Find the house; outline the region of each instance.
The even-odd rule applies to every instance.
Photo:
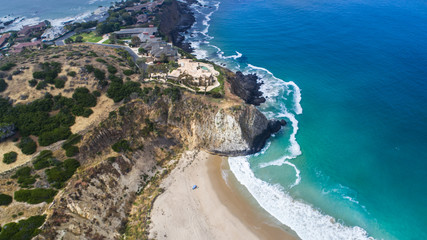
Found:
[[[151,56],[157,60],[159,60],[164,57],[168,58],[170,60],[177,60],[178,58],[178,52],[172,45],[167,43],[163,41],[159,38],[152,38],[148,41],[144,42],[141,46],[143,48],[148,51]]]
[[[7,44],[8,43],[8,39],[9,39],[11,35],[8,33],[4,34],[0,37],[0,48]]]
[[[136,28],[122,29],[119,31],[113,32],[117,37],[118,39],[123,38],[129,38],[133,36],[138,36],[141,34],[146,33],[150,35],[155,35],[156,31],[157,33],[157,28],[153,27],[149,28]]]
[[[15,53],[19,53],[23,51],[25,49],[38,49],[42,46],[42,42],[40,41],[37,41],[33,42],[29,42],[19,43],[12,46],[12,48],[11,52]]]
[[[30,26],[31,25],[25,25],[18,33],[18,38],[25,38],[30,37],[32,33],[43,31],[47,28],[47,26],[45,22],[40,22],[39,24]]]
[[[137,22],[137,24],[143,24],[148,22],[148,18],[147,14],[140,14],[136,16]]]

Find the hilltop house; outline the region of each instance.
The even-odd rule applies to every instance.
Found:
[[[44,31],[47,27],[46,23],[44,22],[40,22],[39,24],[30,26],[31,25],[26,25],[17,33],[17,37],[16,41],[22,41],[26,39],[26,38],[30,38],[33,33]]]
[[[0,48],[7,44],[8,40],[9,39],[11,35],[8,33],[4,34],[0,37]]]
[[[40,41],[36,41],[34,42],[29,42],[19,43],[12,46],[12,48],[11,52],[15,53],[19,53],[23,51],[25,49],[40,49],[41,45],[42,47],[42,42]]]
[[[155,60],[159,60],[164,57],[165,57],[169,60],[177,60],[178,58],[178,52],[172,45],[165,42],[159,38],[150,38],[150,39],[141,44],[141,47],[149,52],[149,53]]]
[[[136,28],[122,29],[119,31],[113,32],[113,34],[115,34],[118,39],[125,38],[129,38],[133,36],[138,36],[141,34],[145,34],[149,36],[152,35],[154,36],[157,31],[157,28],[152,26],[148,27],[150,28]]]

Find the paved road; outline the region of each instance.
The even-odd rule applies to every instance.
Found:
[[[93,43],[88,43],[90,44],[106,46],[114,48],[121,48],[126,50],[131,56],[133,60],[138,67],[139,68],[141,67],[137,65],[136,62],[139,57],[133,50],[126,46],[110,44]]]

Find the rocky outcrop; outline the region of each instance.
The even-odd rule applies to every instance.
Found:
[[[173,0],[170,2],[166,3],[165,2],[161,8],[159,32],[173,42],[174,46],[178,46],[188,52],[192,52],[191,47],[188,43],[184,43],[185,38],[181,33],[186,32],[192,26],[195,21],[195,19],[188,5],[188,4]]]
[[[7,138],[14,135],[15,133],[15,129],[16,129],[14,124],[1,124],[0,122],[0,142],[1,142]]]
[[[254,74],[249,74],[245,75],[239,71],[235,73],[235,77],[230,77],[226,79],[230,82],[231,88],[231,92],[236,95],[243,99],[246,103],[251,104],[258,106],[266,101],[264,97],[261,97],[263,93],[259,90],[262,83],[258,83],[258,77]]]

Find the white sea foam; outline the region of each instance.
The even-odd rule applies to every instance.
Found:
[[[293,229],[302,239],[330,240],[339,239],[371,239],[366,232],[366,231],[359,227],[352,227],[346,226],[336,221],[333,217],[323,214],[318,210],[307,204],[293,198],[281,190],[279,186],[274,186],[257,178],[251,170],[247,157],[235,157],[229,159],[230,168],[240,183],[244,185],[260,205],[279,221]]]

